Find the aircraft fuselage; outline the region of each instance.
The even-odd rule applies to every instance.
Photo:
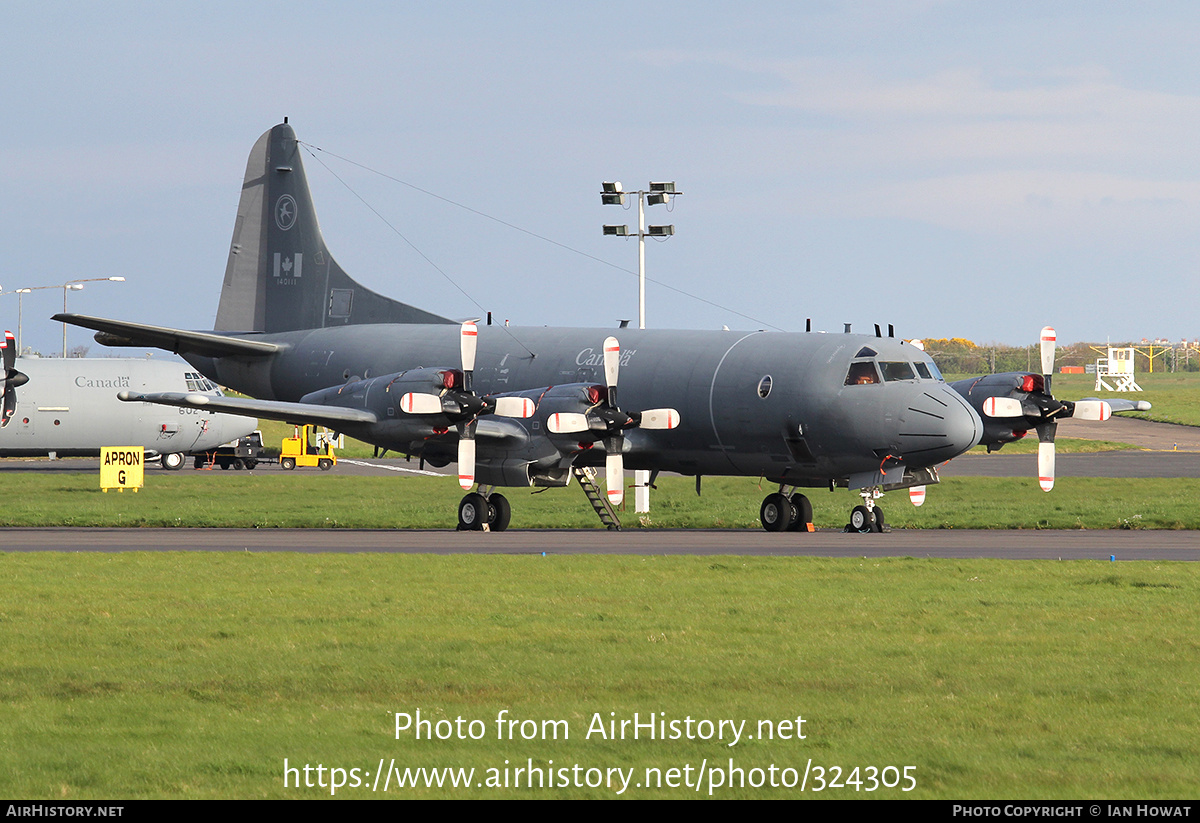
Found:
[[[52,359],[17,358],[17,367],[29,376],[29,382],[19,388],[16,411],[8,425],[0,430],[0,457],[39,456],[54,453],[61,457],[99,455],[103,446],[142,446],[152,454],[182,454],[207,450],[251,433],[257,425],[256,419],[191,409],[177,409],[149,403],[129,404],[117,401],[118,391],[186,390],[210,391],[200,385],[203,381],[184,363],[130,358]]]
[[[932,362],[925,353],[896,339],[846,334],[647,330],[619,329],[621,352],[619,404],[625,411],[666,407],[681,411],[680,427],[671,431],[638,429],[627,432],[627,467],[695,474],[759,476],[793,485],[817,486],[878,469],[888,458],[912,468],[932,466],[959,455],[979,439],[980,419],[964,400],[937,376],[923,377],[913,367],[919,362],[927,375]],[[380,423],[344,426],[345,433],[391,450],[438,459],[453,459],[456,440],[430,432],[428,422],[403,414],[397,407],[400,391],[394,389],[396,374],[420,367],[456,369],[459,359],[459,328],[452,325],[376,324],[252,336],[257,340],[282,344],[285,349],[271,357],[189,357],[190,362],[216,381],[259,398],[294,402],[320,391],[322,403],[374,410]],[[610,329],[480,327],[473,387],[480,394],[526,393],[537,401],[546,387],[605,383],[601,346]],[[527,420],[504,420],[505,427],[519,426],[530,436],[506,438],[511,447],[492,450],[491,465],[559,462],[559,451],[546,449],[545,416],[556,409],[548,396],[541,405],[548,409]],[[851,363],[874,364],[875,379],[868,384],[847,383]],[[883,363],[906,363],[909,379],[889,378]],[[604,456],[580,453],[575,462],[601,462]]]

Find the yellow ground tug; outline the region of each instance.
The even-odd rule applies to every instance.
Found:
[[[340,447],[341,437],[326,429],[312,425],[295,426],[295,436],[283,439],[280,457],[280,466],[286,470],[292,470],[298,466],[309,467],[317,467],[324,471],[332,468],[338,462],[334,450],[335,444]]]

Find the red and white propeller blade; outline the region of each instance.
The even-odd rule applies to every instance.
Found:
[[[423,393],[405,393],[400,400],[400,407],[403,412],[410,414],[434,414],[442,412],[442,399],[436,395]]]
[[[547,428],[553,434],[567,434],[587,431],[589,427],[587,416],[581,413],[564,412],[551,414],[547,421]]]
[[[647,410],[642,412],[639,428],[663,430],[676,428],[680,422],[680,415],[677,410],[669,408]]]
[[[476,324],[472,322],[462,324],[460,332],[460,349],[462,368],[464,372],[469,372],[474,370],[476,355],[478,330]]]
[[[606,458],[606,481],[608,502],[613,505],[619,505],[623,502],[624,492],[623,456],[619,453],[609,453]]]
[[[923,485],[919,486],[914,486],[909,488],[909,492],[910,502],[916,507],[920,507],[925,502],[926,494],[926,486]]]
[[[1080,400],[1075,403],[1073,417],[1080,420],[1103,421],[1108,420],[1112,414],[1112,410],[1111,406],[1108,402],[1099,400]]]
[[[988,397],[983,404],[984,415],[994,418],[1012,418],[1024,416],[1021,402],[1013,397]]]
[[[496,397],[495,415],[512,418],[528,418],[534,415],[536,405],[532,399],[523,397]]]
[[[464,431],[460,436],[458,447],[458,462],[459,484],[464,490],[468,490],[475,484],[475,459],[476,445],[473,436],[473,432]]]
[[[1038,455],[1038,470],[1040,486],[1043,491],[1048,492],[1053,489],[1055,478],[1055,446],[1053,441],[1039,442]]]
[[[1045,392],[1050,393],[1050,379],[1053,374],[1056,344],[1056,333],[1053,327],[1047,326],[1041,330],[1040,340],[1042,372],[1045,378]]]
[[[615,406],[616,401],[612,394],[612,390],[616,388],[618,380],[620,353],[620,344],[616,338],[609,336],[604,343],[604,366],[606,383],[610,390],[609,404]]]

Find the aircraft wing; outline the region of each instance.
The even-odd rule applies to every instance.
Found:
[[[144,394],[135,392],[123,391],[118,394],[119,399],[126,402],[145,402],[265,418],[295,423],[311,423],[337,428],[346,424],[373,424],[379,421],[378,415],[366,410],[316,404],[260,400],[209,395],[205,394],[172,392]]]
[[[112,320],[83,315],[58,313],[53,316],[54,320],[98,331],[97,342],[110,346],[141,347],[152,347],[164,349],[177,354],[190,353],[211,357],[238,356],[269,356],[283,349],[284,345],[239,337],[228,336],[212,332],[189,331],[132,322]]]

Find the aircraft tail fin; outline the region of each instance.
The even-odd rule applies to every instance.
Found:
[[[261,135],[249,155],[214,331],[280,332],[336,326],[381,323],[450,323],[450,320],[378,294],[358,284],[344,272],[328,252],[316,218],[295,132],[285,121]]]

